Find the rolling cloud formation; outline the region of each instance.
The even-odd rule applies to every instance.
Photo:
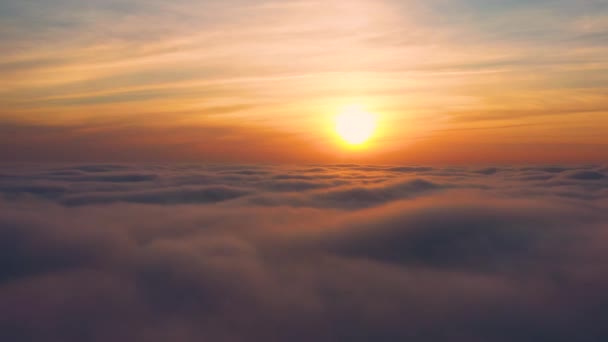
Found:
[[[602,165],[475,168],[443,168],[352,165],[268,166],[135,165],[6,165],[0,173],[0,341],[406,341],[604,341],[608,336],[606,325],[608,274],[608,167]]]

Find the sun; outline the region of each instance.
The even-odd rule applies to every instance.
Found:
[[[376,128],[376,117],[372,114],[357,106],[350,106],[343,110],[336,118],[336,133],[347,143],[354,146],[363,144],[371,138]]]

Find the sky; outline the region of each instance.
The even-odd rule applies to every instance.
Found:
[[[568,1],[564,0],[440,0],[418,1],[376,0],[303,0],[285,1],[241,0],[210,1],[110,0],[0,0],[0,161],[162,161],[328,163],[332,162],[445,164],[546,163],[593,163],[606,161],[608,146],[608,11],[605,0]],[[352,149],[343,145],[332,127],[334,118],[346,106],[359,105],[377,117],[377,131],[364,148]]]
[[[372,341],[461,342],[608,342],[608,120],[608,1],[604,0],[275,0],[0,0],[0,341],[97,342],[243,342],[363,342]]]

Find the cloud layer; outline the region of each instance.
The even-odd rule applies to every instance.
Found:
[[[608,337],[605,324],[608,278],[606,243],[608,223],[608,169],[604,166],[564,166],[469,168],[443,168],[354,165],[269,166],[230,165],[88,165],[14,165],[1,168],[0,182],[0,339],[10,341],[399,341],[600,341]]]

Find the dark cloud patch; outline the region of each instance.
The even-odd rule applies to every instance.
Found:
[[[64,172],[68,172],[72,170],[82,171],[88,173],[101,173],[125,170],[129,168],[128,166],[122,165],[102,164],[97,165],[84,165],[69,167],[64,169]]]
[[[230,170],[232,171],[226,171],[221,173],[236,175],[251,176],[265,175],[269,174],[269,172],[264,170],[238,170],[234,171]]]
[[[172,188],[155,191],[151,191],[119,193],[107,193],[80,195],[63,198],[62,203],[69,206],[74,206],[96,204],[105,204],[119,202],[124,202],[148,204],[157,204],[172,205],[194,203],[215,203],[237,198],[247,195],[249,191],[241,189],[222,186],[207,186],[209,187],[189,188]]]
[[[526,168],[522,169],[525,170],[529,170],[540,171],[550,173],[561,173],[569,170],[569,169],[565,167],[555,166],[546,166],[546,167]]]
[[[69,191],[67,187],[62,185],[46,184],[39,184],[33,183],[29,184],[24,183],[20,184],[0,184],[0,192],[6,197],[10,198],[14,198],[25,195],[31,195],[38,196],[51,199],[60,197]]]
[[[592,171],[577,171],[579,172],[574,172],[566,174],[566,178],[570,179],[579,180],[600,180],[606,178],[606,177],[603,173]]]
[[[56,171],[51,171],[45,172],[45,175],[52,177],[77,177],[81,176],[86,175],[86,173],[82,171],[76,170],[58,170]]]
[[[273,177],[273,179],[280,180],[305,180],[309,181],[317,178],[314,176],[310,176],[294,174],[281,174]]]
[[[412,197],[430,191],[442,189],[441,185],[433,183],[423,179],[415,179],[409,181],[383,185],[378,187],[354,187],[325,192],[314,195],[313,202],[319,202],[321,206],[328,205],[334,207],[350,208],[354,209],[370,207],[397,200]]]
[[[84,175],[61,175],[66,177],[55,177],[54,179],[69,181],[74,182],[105,182],[126,183],[145,182],[157,180],[157,176],[152,174],[119,173],[119,174],[100,175],[96,176]]]
[[[323,179],[336,179],[341,178],[340,175],[332,174],[319,174],[311,175],[291,174],[279,174],[277,175],[272,177],[273,179],[280,180],[302,180],[313,181]]]
[[[50,217],[39,219],[2,217],[0,224],[0,286],[5,282],[15,279],[23,278],[33,275],[42,275],[56,272],[60,273],[72,269],[95,267],[100,259],[113,257],[111,249],[115,248],[111,234],[92,234],[83,227],[69,227],[77,230],[68,232],[64,226],[56,226],[50,222],[43,222]],[[104,251],[104,247],[110,247],[109,251]],[[33,213],[31,217],[37,217]]]
[[[500,170],[497,168],[491,167],[493,168],[488,168],[477,170],[476,169],[475,173],[486,175],[493,175],[499,172]]]
[[[528,175],[517,177],[518,180],[525,181],[541,181],[553,179],[555,176],[550,174],[548,175],[538,174],[534,175]]]
[[[383,212],[383,216],[379,218],[370,212],[371,219],[362,218],[349,224],[349,229],[336,231],[331,238],[313,242],[313,244],[327,244],[327,248],[352,257],[377,260],[426,268],[440,268],[482,271],[487,272],[520,271],[536,266],[529,262],[539,257],[550,245],[555,253],[565,234],[560,229],[564,223],[570,221],[574,224],[585,215],[584,210],[571,210],[567,213],[560,211],[561,205],[549,208],[530,202],[503,202],[487,198],[487,203],[480,205],[483,201],[469,203],[439,198],[433,200],[433,206],[426,202],[424,207],[409,208],[403,205],[391,208]],[[470,197],[471,194],[461,193],[461,197]],[[558,254],[549,256],[557,259]],[[543,227],[542,231],[536,228]]]

